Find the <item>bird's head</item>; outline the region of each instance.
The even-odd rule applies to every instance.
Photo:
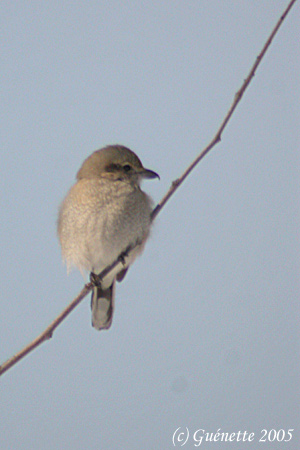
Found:
[[[138,183],[143,179],[150,179],[159,178],[159,175],[155,172],[149,169],[144,168],[140,160],[134,152],[124,146],[118,145],[110,145],[94,152],[85,160],[77,174],[77,179],[79,180],[83,178],[89,179],[94,178],[107,178],[113,180],[128,180],[129,182]]]

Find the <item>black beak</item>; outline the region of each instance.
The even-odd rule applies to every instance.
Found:
[[[142,170],[140,174],[143,178],[148,179],[152,179],[156,178],[160,179],[160,176],[155,172],[149,169],[145,169],[143,170]]]

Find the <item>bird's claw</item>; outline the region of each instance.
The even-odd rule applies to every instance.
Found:
[[[92,272],[90,274],[90,280],[93,285],[97,287],[101,287],[102,279],[100,276]]]
[[[128,254],[129,250],[126,250],[120,254],[118,258],[119,262],[121,262],[125,267],[126,261],[126,257],[128,257]]]

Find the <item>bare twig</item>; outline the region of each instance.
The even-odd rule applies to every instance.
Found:
[[[297,0],[291,0],[267,40],[262,50],[256,59],[247,77],[244,81],[240,89],[236,93],[232,104],[221,124],[215,136],[212,140],[188,167],[179,178],[173,181],[170,188],[152,212],[151,219],[153,221],[170,198],[195,167],[214,146],[221,141],[221,135],[228,123],[248,86],[254,76],[257,69],[265,54],[283,22],[294,4]],[[19,352],[5,362],[0,367],[0,376],[42,343],[52,337],[54,331],[60,324],[71,312],[86,296],[91,290],[93,286],[92,283],[87,283],[79,294],[41,334]],[[105,276],[119,264],[120,260],[118,259],[99,274],[102,279]]]
[[[92,283],[88,283],[90,284],[86,284],[80,293],[57,317],[41,334],[19,352],[9,359],[4,363],[0,367],[0,375],[1,375],[13,366],[20,360],[42,343],[52,337],[54,331],[59,325],[71,312],[85,297],[89,293],[92,288]]]
[[[196,158],[177,180],[175,180],[168,191],[155,208],[152,213],[152,219],[154,219],[182,183],[196,166],[213,147],[220,142],[222,133],[227,125],[243,95],[250,83],[259,65],[273,40],[279,29],[296,0],[291,0],[271,33],[259,55],[257,57],[247,77],[240,88],[235,95],[233,102],[222,122],[215,136],[212,140]]]

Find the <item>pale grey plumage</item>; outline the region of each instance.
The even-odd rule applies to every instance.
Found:
[[[140,189],[139,183],[142,178],[153,178],[158,176],[155,172],[145,169],[136,155],[126,147],[116,145],[106,147],[95,152],[86,159],[77,175],[77,182],[69,191],[60,208],[58,222],[58,233],[61,244],[63,257],[67,264],[68,270],[73,266],[77,267],[83,272],[87,271],[98,274],[130,247],[136,247],[125,260],[125,265],[120,263],[103,281],[100,287],[95,287],[92,297],[92,323],[95,328],[100,329],[110,328],[114,306],[114,293],[116,276],[120,281],[125,275],[124,268],[128,267],[142,250],[150,231],[152,205],[150,197]]]

